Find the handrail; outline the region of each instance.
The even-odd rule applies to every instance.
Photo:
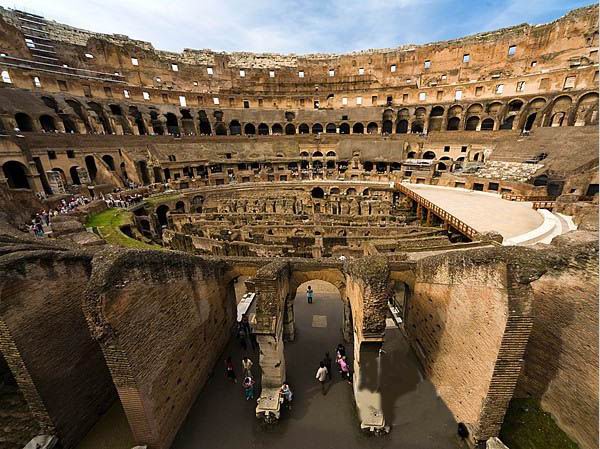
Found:
[[[534,210],[541,209],[546,209],[550,210],[554,209],[555,205],[556,205],[556,201],[534,201],[532,206]]]
[[[479,236],[479,232],[461,220],[425,198],[405,186],[401,184],[396,184],[400,191],[407,196],[426,208],[457,230],[472,240],[473,240]]]
[[[554,201],[556,197],[551,196],[519,195],[515,194],[507,193],[502,194],[502,199],[513,201]]]

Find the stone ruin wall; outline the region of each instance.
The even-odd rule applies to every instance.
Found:
[[[43,431],[56,433],[65,449],[73,448],[109,407],[116,398],[116,392],[99,346],[91,337],[81,307],[81,301],[90,276],[90,255],[59,253],[48,251],[39,251],[26,254],[11,254],[0,259],[0,348],[35,418],[41,423]]]
[[[181,254],[147,251],[127,251],[103,255],[94,260],[94,269],[86,297],[85,311],[94,337],[100,342],[136,441],[152,448],[165,448],[169,446],[204,383],[212,372],[219,356],[229,338],[235,315],[235,294],[231,285],[225,278],[225,268],[223,264]]]
[[[532,397],[540,400],[542,408],[553,416],[561,428],[584,449],[594,449],[598,447],[598,337],[598,285],[598,247],[597,234],[585,235],[579,231],[575,237],[567,236],[557,238],[556,246],[558,251],[565,254],[564,260],[549,267],[548,272],[530,284],[534,293],[533,309],[534,323],[525,354],[525,364],[515,393],[516,397]],[[572,238],[575,249],[566,248]]]

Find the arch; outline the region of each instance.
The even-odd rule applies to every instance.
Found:
[[[77,166],[74,166],[70,167],[69,171],[72,181],[72,183],[76,185],[80,185],[82,183],[81,182],[78,171],[79,167]]]
[[[346,191],[346,195],[350,195],[350,196],[358,194],[357,193],[357,192],[355,188],[348,188]]]
[[[358,122],[354,124],[352,128],[352,133],[355,134],[364,134],[365,130],[364,131],[364,126],[362,123]]]
[[[334,124],[336,123],[328,123],[326,126],[326,133],[337,133],[337,126]]]
[[[138,134],[140,135],[144,135],[148,134],[147,128],[141,113],[135,106],[130,106],[129,109],[129,115],[133,118],[138,130]]]
[[[551,117],[550,121],[549,126],[554,127],[558,127],[563,126],[563,123],[566,124],[566,121],[564,120],[566,116],[565,112],[555,112]]]
[[[43,115],[39,117],[39,119],[40,125],[43,131],[46,132],[56,132],[56,127],[54,118],[48,115]]]
[[[241,135],[241,126],[239,121],[237,120],[232,120],[229,124],[229,134],[232,135]]]
[[[378,132],[378,127],[377,123],[373,122],[369,122],[367,126],[367,133],[370,134],[377,134]]]
[[[61,119],[66,133],[77,133],[79,132],[75,123],[69,116],[64,115],[60,117],[62,118]]]
[[[465,130],[472,131],[478,130],[477,129],[480,120],[478,116],[472,116],[467,119],[465,126]]]
[[[153,129],[153,133],[159,135],[164,135],[164,129],[161,121],[160,120],[156,111],[152,111],[150,112],[151,124]]]
[[[102,106],[95,102],[89,102],[88,105],[92,111],[94,111],[98,118],[100,122],[99,123],[103,130],[104,134],[111,134],[113,133],[111,125],[109,120]]]
[[[265,123],[260,123],[258,126],[257,131],[258,129],[258,135],[269,135],[269,126]]]
[[[446,171],[448,168],[446,164],[447,163],[439,162],[438,163],[436,167],[436,170],[439,171]]]
[[[423,125],[421,122],[413,122],[412,126],[411,127],[411,133],[423,133],[424,130]]]
[[[452,117],[448,119],[446,130],[447,128],[447,131],[456,131],[459,129],[460,125],[460,118],[458,117]]]
[[[28,175],[28,171],[26,166],[20,162],[11,160],[4,163],[2,167],[4,176],[7,180],[9,187],[15,189],[30,189],[30,187],[27,175]]]
[[[331,150],[326,153],[327,158],[328,157],[336,157],[336,152]]]
[[[512,130],[515,118],[516,118],[516,115],[507,116],[500,126],[499,130]]]
[[[407,159],[413,159],[417,158],[417,153],[414,151],[409,151],[407,155]]]
[[[65,101],[69,107],[73,110],[79,119],[83,122],[87,132],[89,133],[93,131],[92,130],[88,120],[87,115],[81,103],[73,99],[66,99]]]
[[[311,130],[312,132],[312,134],[318,134],[323,132],[323,126],[319,123],[314,123]]]
[[[24,113],[20,112],[15,114],[15,119],[17,126],[18,129],[22,132],[32,132],[33,130],[33,123],[31,117]]]
[[[480,162],[484,162],[485,157],[483,152],[478,152],[474,154],[473,159],[475,161]]]
[[[400,120],[399,120],[396,126],[396,133],[399,134],[403,134],[408,133],[408,120],[404,119]]]
[[[282,135],[283,133],[283,128],[281,124],[277,123],[274,123],[271,128],[272,134],[277,135]]]
[[[178,120],[175,114],[170,112],[165,114],[166,120],[167,132],[170,134],[175,135],[179,135],[180,133]]]
[[[443,119],[443,115],[445,111],[442,106],[436,106],[431,109],[428,128],[429,131],[441,131]]]
[[[318,158],[323,157],[323,153],[321,151],[317,150],[318,151],[313,152],[312,157],[315,158],[320,157]]]
[[[215,134],[220,136],[227,135],[227,127],[222,123],[218,123],[215,128]]]
[[[348,123],[341,123],[339,127],[339,133],[342,134],[350,134],[350,127]]]
[[[166,205],[161,205],[157,207],[156,211],[158,222],[161,227],[165,227],[168,226],[168,217],[169,207]]]
[[[212,133],[211,125],[206,113],[204,110],[200,110],[198,114],[199,120],[199,131],[201,135],[211,135]]]
[[[178,201],[175,205],[175,212],[181,213],[185,213],[185,203],[182,201]]]
[[[495,121],[491,118],[485,118],[481,123],[481,128],[479,128],[483,131],[491,131],[494,129]]]
[[[467,109],[466,113],[467,115],[480,114],[482,113],[484,109],[482,104],[480,103],[473,103],[475,104],[471,104]]]
[[[104,155],[103,154],[102,159],[108,166],[111,171],[115,171],[115,165],[113,157],[110,155]]]
[[[441,106],[437,106],[433,107],[430,113],[430,117],[442,117],[444,113],[444,108]]]
[[[436,158],[436,156],[435,152],[431,151],[427,151],[423,153],[422,157],[423,159],[427,159],[432,160]]]
[[[303,123],[299,125],[298,130],[299,134],[308,134],[310,133],[310,129],[309,126],[305,123]]]
[[[311,191],[311,197],[313,198],[320,199],[324,198],[325,192],[324,194],[324,190],[320,187],[314,187]]]
[[[285,127],[285,134],[288,135],[292,135],[296,134],[296,128],[293,123],[288,123]]]
[[[339,195],[340,193],[340,189],[337,187],[332,187],[330,190],[330,195]]]
[[[486,105],[486,113],[490,115],[498,115],[504,106],[502,102],[498,101],[492,101],[492,102]]]
[[[508,112],[516,112],[520,111],[523,106],[524,102],[519,99],[514,99],[508,103]]]
[[[528,116],[526,122],[525,121],[524,131],[530,131],[532,128],[536,119],[537,115],[536,111]]]
[[[384,120],[382,124],[382,133],[385,134],[392,134],[393,130],[393,122],[390,120]]]
[[[256,127],[251,123],[247,123],[244,127],[244,134],[249,135],[255,135],[256,133]]]
[[[95,181],[95,180],[97,173],[97,169],[94,156],[90,155],[89,155],[85,157],[85,162],[88,173],[91,181]]]
[[[599,96],[597,92],[588,92],[580,97],[577,103],[577,108],[575,114],[575,120],[574,125],[578,126],[589,125],[594,125],[598,123],[598,111],[599,103],[598,105]]]

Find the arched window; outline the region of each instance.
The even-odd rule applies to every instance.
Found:
[[[341,123],[339,127],[339,133],[342,134],[349,134],[350,132],[350,127],[348,123]]]
[[[362,123],[358,122],[353,125],[352,132],[354,134],[364,134],[364,126]]]
[[[70,175],[72,180],[72,183],[76,185],[80,185],[81,183],[78,171],[79,167],[77,166],[72,166],[69,170]]]
[[[271,126],[272,134],[276,135],[280,135],[283,134],[283,128],[281,124],[277,123],[276,123]]]
[[[204,110],[200,110],[198,116],[199,114],[199,131],[201,135],[211,135],[212,131],[211,126],[206,113]]]
[[[413,123],[411,127],[411,133],[423,133],[423,124],[419,122],[413,122]]]
[[[403,134],[408,132],[408,120],[402,119],[404,120],[399,120],[396,126],[396,133],[399,134]]]
[[[296,134],[296,129],[294,125],[290,123],[286,125],[285,130],[285,134],[288,135],[292,135]]]
[[[269,135],[269,126],[265,123],[260,123],[258,126],[258,135]]]
[[[166,122],[167,128],[168,133],[174,135],[179,135],[180,133],[178,120],[175,114],[173,113],[168,113],[164,115],[167,117],[166,118]]]
[[[166,227],[168,224],[168,217],[167,215],[169,211],[169,207],[166,205],[160,205],[156,210],[158,221],[160,225]]]
[[[308,134],[310,133],[310,129],[308,125],[304,123],[300,124],[298,130],[300,135],[301,134]]]
[[[382,124],[382,133],[385,134],[392,134],[393,130],[393,124],[391,120],[384,120]]]
[[[319,123],[314,123],[312,127],[312,134],[318,134],[323,132],[323,126]]]
[[[367,133],[370,134],[377,134],[378,132],[378,127],[377,123],[373,122],[370,122],[367,126]]]
[[[103,154],[102,159],[107,165],[111,171],[114,171],[115,170],[115,166],[113,157],[110,155],[104,155]]]
[[[532,113],[534,114],[529,115],[525,124],[524,129],[526,131],[530,131],[532,128],[536,119],[537,115],[537,113]]]
[[[222,123],[218,123],[215,128],[215,131],[216,135],[222,135],[220,136],[227,135],[227,130],[226,126]]]
[[[241,135],[241,126],[239,121],[237,120],[232,120],[229,125],[229,129],[230,135]]]
[[[421,158],[426,159],[432,160],[436,158],[436,154],[432,151],[426,151]]]
[[[25,165],[20,162],[16,161],[8,161],[2,165],[4,176],[7,180],[9,188],[22,189],[30,189],[29,183],[27,177],[27,169]]]
[[[479,123],[479,117],[475,116],[473,116],[468,118],[466,123],[465,130],[475,131],[476,130]]]
[[[249,135],[255,135],[256,133],[256,127],[251,123],[247,123],[244,127],[244,134]]]
[[[32,132],[33,130],[33,126],[32,122],[31,117],[24,113],[19,113],[15,114],[15,120],[17,124],[18,129],[23,132]]]
[[[48,115],[41,115],[39,119],[41,127],[45,132],[55,132],[56,130],[55,122],[53,118],[54,117],[52,117]]]
[[[86,167],[91,181],[94,181],[96,177],[97,171],[97,169],[94,157],[95,156],[89,155],[85,157],[85,159]]]
[[[458,117],[453,117],[449,119],[447,123],[447,130],[450,131],[455,131],[459,129],[460,123],[460,118]]]
[[[333,123],[328,123],[326,126],[326,133],[337,133],[337,128],[335,124]]]
[[[513,128],[513,124],[516,116],[514,115],[507,117],[503,122],[500,127],[500,130],[510,130]]]
[[[323,189],[319,187],[316,187],[312,189],[311,194],[312,198],[315,198],[320,199],[324,198],[324,193]]]
[[[495,124],[494,120],[490,118],[487,118],[483,120],[481,124],[481,130],[484,131],[492,131],[494,128],[494,124]]]

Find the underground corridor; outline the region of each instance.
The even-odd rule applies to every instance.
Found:
[[[291,410],[282,409],[281,418],[276,424],[268,425],[255,417],[256,401],[245,401],[241,381],[241,358],[246,355],[254,362],[252,370],[257,382],[255,386],[255,399],[260,396],[259,354],[248,344],[245,352],[236,337],[232,338],[216,365],[214,371],[196,400],[172,445],[172,449],[219,448],[305,448],[309,447],[332,448],[384,448],[401,447],[419,449],[454,449],[462,447],[456,433],[457,424],[430,382],[423,378],[416,357],[399,329],[389,319],[383,348],[381,385],[383,412],[391,431],[388,435],[377,436],[361,431],[352,391],[352,386],[342,379],[335,366],[335,349],[343,340],[342,332],[344,304],[336,287],[324,281],[312,280],[299,285],[294,302],[295,341],[285,343],[286,378],[294,394]],[[324,397],[315,376],[319,363],[323,358],[328,351],[332,359],[332,381],[327,384],[327,392]],[[228,356],[232,357],[238,381],[234,384],[224,375],[225,361]],[[313,304],[307,304],[306,291],[308,284],[315,290]],[[353,355],[352,343],[345,342],[346,353],[352,367]],[[241,298],[240,286],[238,282],[236,298]],[[248,313],[252,319],[252,308]]]

